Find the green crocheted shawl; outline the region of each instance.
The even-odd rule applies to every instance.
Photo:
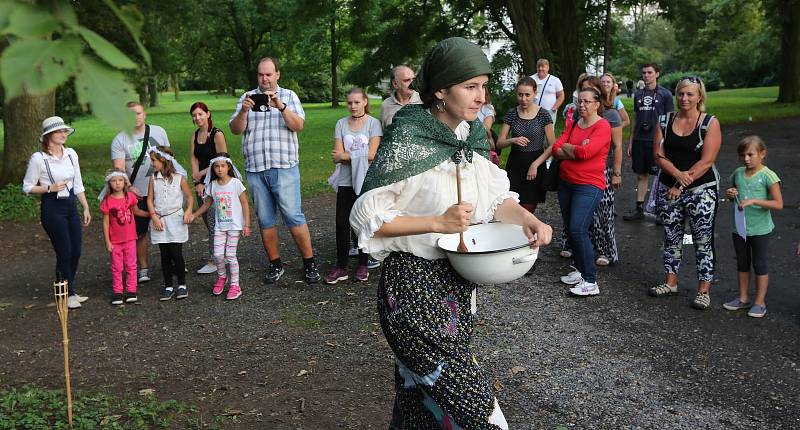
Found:
[[[459,160],[462,153],[468,162],[472,162],[472,151],[476,152],[489,159],[489,145],[483,124],[477,119],[470,124],[470,134],[465,141],[458,140],[451,129],[428,113],[422,105],[413,105],[409,104],[400,109],[396,114],[391,125],[387,128],[373,162],[368,169],[362,188],[362,194],[374,189],[395,183],[427,171],[448,159]]]

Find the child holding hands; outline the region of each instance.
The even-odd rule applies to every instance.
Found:
[[[735,211],[744,211],[746,233],[744,238],[734,229],[733,241],[737,262],[739,297],[722,305],[726,309],[732,311],[749,308],[748,316],[759,318],[765,316],[767,311],[765,300],[768,284],[768,273],[767,269],[769,238],[774,227],[770,211],[783,209],[783,203],[779,176],[762,164],[768,152],[762,139],[757,136],[746,136],[740,143],[737,149],[740,158],[745,166],[736,169],[731,176],[733,187],[729,188],[726,193],[728,199],[736,203]],[[756,296],[752,304],[748,294],[751,263],[756,276]]]
[[[204,200],[202,206],[192,214],[192,220],[206,212],[210,207],[214,208],[213,215],[215,219],[213,239],[213,255],[216,263],[218,277],[212,290],[213,295],[219,295],[223,292],[226,282],[231,281],[226,300],[235,300],[241,296],[241,288],[239,284],[239,264],[236,256],[237,246],[241,236],[247,237],[250,233],[250,213],[246,190],[241,180],[241,174],[234,166],[227,153],[218,153],[210,161],[205,180]],[[227,264],[229,274],[225,273]]]
[[[100,193],[102,200],[99,208],[103,214],[103,230],[106,246],[111,258],[112,287],[113,291],[111,304],[115,306],[137,302],[137,295],[136,228],[133,216],[150,217],[149,213],[144,211],[138,207],[138,200],[135,194],[129,190],[130,184],[127,174],[120,169],[113,169],[107,172],[104,190]],[[126,274],[125,283],[125,289],[123,289],[123,270]]]
[[[151,219],[151,243],[159,245],[164,281],[164,288],[159,300],[169,301],[173,296],[177,299],[188,298],[188,291],[185,280],[185,263],[182,253],[182,244],[188,240],[188,228],[186,224],[191,222],[193,201],[192,192],[186,179],[187,172],[175,159],[171,148],[164,146],[158,146],[149,153],[155,173],[150,177],[147,204]],[[173,288],[173,274],[177,276],[178,282],[177,293]],[[184,203],[188,207],[184,211]]]

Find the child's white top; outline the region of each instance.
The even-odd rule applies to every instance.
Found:
[[[206,190],[206,195],[213,198],[213,203],[212,208],[215,219],[215,231],[234,231],[243,229],[244,223],[243,209],[240,200],[240,196],[246,189],[242,182],[236,178],[231,178],[226,185],[219,184],[219,180],[214,180]]]
[[[173,173],[171,180],[167,180],[158,172],[153,175],[154,185],[153,201],[156,213],[160,215],[164,230],[160,231],[154,229],[151,221],[150,231],[151,241],[153,244],[164,243],[182,243],[188,241],[188,226],[183,223],[183,218],[184,212],[183,208],[184,198],[181,188],[181,182],[182,176]]]

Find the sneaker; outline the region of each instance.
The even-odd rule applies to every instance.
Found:
[[[179,285],[177,289],[176,299],[184,299],[188,297],[188,290],[186,286],[184,285]]]
[[[277,282],[284,273],[284,268],[282,267],[278,268],[271,264],[270,265],[265,276],[264,281],[267,284],[273,284]]]
[[[226,283],[226,278],[224,277],[218,277],[216,281],[212,290],[212,294],[216,296],[220,295],[223,291]]]
[[[137,294],[135,293],[129,293],[131,292],[124,294],[124,299],[126,303],[136,303],[138,300]]]
[[[354,257],[359,255],[359,248],[355,247],[353,247],[349,249],[348,256],[350,257]]]
[[[596,260],[596,265],[601,266],[608,266],[610,263],[610,261],[608,257],[601,255]]]
[[[365,282],[368,280],[369,276],[368,266],[364,265],[360,265],[356,268],[354,276],[356,281],[359,282]]]
[[[116,293],[112,295],[111,305],[118,306],[124,304],[123,295],[119,293]]]
[[[723,308],[732,311],[749,308],[753,305],[749,302],[742,302],[737,296],[737,298],[729,302],[723,304]]]
[[[768,309],[764,306],[756,304],[754,304],[750,309],[747,314],[748,316],[756,318],[760,318],[766,315]]]
[[[582,280],[578,285],[574,287],[569,289],[570,293],[577,296],[591,296],[600,294],[599,287],[597,283],[590,283]]]
[[[367,268],[370,269],[375,269],[380,267],[381,265],[381,261],[376,260],[371,257],[368,258]]]
[[[321,277],[318,269],[316,263],[312,263],[307,267],[305,268],[304,272],[304,276],[306,283],[311,284],[315,283],[320,281]]]
[[[86,302],[89,298],[90,297],[82,296],[76,293],[75,295],[80,303]]]
[[[340,267],[334,266],[329,271],[324,278],[324,282],[327,284],[336,284],[337,282],[347,280],[349,276],[346,270]]]
[[[151,280],[150,273],[150,269],[148,268],[142,268],[138,270],[138,282],[141,283],[149,282]]]
[[[173,298],[174,293],[172,287],[167,287],[162,290],[162,291],[161,295],[159,299],[161,301],[167,301]]]
[[[674,295],[678,294],[678,289],[677,285],[675,286],[671,286],[665,283],[661,284],[650,288],[649,294],[654,297],[661,297],[669,295]]]
[[[239,286],[235,284],[231,284],[231,285],[226,296],[226,300],[234,300],[240,297],[242,293],[241,294],[241,290]]]
[[[217,271],[217,267],[215,263],[211,262],[207,262],[207,263],[196,271],[197,274],[209,274],[214,273]]]
[[[560,278],[562,283],[569,285],[577,285],[584,281],[580,272],[575,270]]]
[[[709,309],[711,305],[711,301],[709,293],[707,291],[706,293],[698,292],[692,303],[692,307],[696,309],[705,310]]]
[[[569,250],[562,250],[559,255],[563,258],[571,258],[572,256],[572,252]]]
[[[644,219],[644,213],[642,209],[637,208],[630,212],[624,215],[623,216],[623,220],[628,221],[640,220]]]
[[[72,295],[67,297],[67,305],[68,309],[76,309],[81,307],[81,304],[77,296],[78,295]]]

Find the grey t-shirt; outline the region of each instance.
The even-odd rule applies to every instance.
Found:
[[[111,146],[111,156],[112,160],[121,159],[125,159],[125,167],[126,173],[130,176],[133,171],[133,166],[142,151],[154,146],[170,146],[169,140],[165,131],[162,127],[155,125],[150,125],[150,132],[148,145],[144,146],[144,132],[132,135],[124,131],[117,134],[113,140]],[[143,195],[147,195],[148,191],[149,177],[153,173],[149,156],[145,154],[133,184]]]
[[[348,117],[343,118],[336,122],[334,137],[342,140],[344,149],[350,153],[351,160],[351,164],[341,164],[337,186],[346,186],[353,187],[358,194],[364,179],[368,165],[369,140],[373,137],[383,135],[380,122],[374,117],[367,115],[367,119],[361,129],[355,131],[350,129],[348,122]]]

